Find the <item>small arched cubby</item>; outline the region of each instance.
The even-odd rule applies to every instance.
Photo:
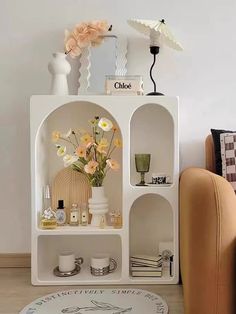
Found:
[[[160,248],[170,249],[166,246],[171,244],[173,254],[175,258],[174,228],[174,215],[173,210],[169,201],[159,194],[149,193],[141,196],[134,201],[130,210],[129,223],[129,256],[141,255],[150,256],[157,256],[161,253]],[[167,280],[174,281],[170,274],[171,270],[169,268],[169,272],[162,272],[161,280]],[[130,268],[130,278],[135,281],[139,278],[132,277]],[[156,280],[154,276],[152,280]],[[145,276],[143,278],[145,281]]]
[[[116,137],[122,138],[121,132],[115,118],[105,109],[101,106],[95,103],[83,101],[73,101],[75,102],[65,103],[47,115],[41,124],[37,133],[35,149],[36,151],[36,173],[37,181],[36,190],[37,208],[39,212],[43,209],[43,197],[42,193],[43,189],[47,184],[51,185],[54,178],[59,171],[64,168],[63,160],[57,156],[57,149],[52,141],[51,136],[53,131],[59,131],[64,134],[71,128],[74,130],[85,130],[91,133],[91,128],[89,121],[96,116],[100,117],[105,117],[112,121],[117,128]],[[118,161],[121,166],[120,171],[109,171],[104,181],[105,191],[109,201],[109,205],[112,210],[122,210],[122,149],[115,149],[112,157]],[[67,147],[67,153],[73,154],[74,151],[71,145],[64,141],[59,142]],[[104,132],[104,136],[109,140],[111,138],[112,132]]]
[[[130,257],[134,255],[139,255],[158,256],[159,252],[159,246],[160,242],[173,242],[174,236],[174,224],[173,211],[169,201],[162,196],[152,193],[148,193],[150,194],[145,194],[136,199],[133,203],[130,211],[129,224]]]
[[[165,174],[170,177],[170,181],[173,182],[174,166],[174,121],[170,112],[163,106],[156,103],[146,103],[138,108],[133,114],[131,119],[130,128],[131,139],[130,144],[130,181],[133,186],[140,181],[140,174],[136,173],[135,160],[135,153],[150,153],[151,155],[150,168],[149,173],[147,173],[145,177],[147,183],[151,182],[152,173]]]

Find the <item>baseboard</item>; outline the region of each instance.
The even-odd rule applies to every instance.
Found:
[[[31,266],[31,254],[27,253],[9,253],[3,254],[5,253],[1,254],[0,255],[0,268],[30,268]]]

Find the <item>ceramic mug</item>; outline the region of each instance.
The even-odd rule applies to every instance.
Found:
[[[92,275],[97,276],[101,276],[106,275],[110,273],[115,271],[117,267],[117,263],[114,259],[109,257],[109,255],[105,254],[97,254],[92,257],[91,256],[90,270]]]
[[[167,174],[159,174],[153,173],[152,176],[152,184],[166,184],[170,183],[171,177],[166,175]]]
[[[74,253],[72,252],[63,252],[59,254],[59,271],[62,272],[70,272],[74,270],[76,266],[76,265],[80,265],[83,263],[83,259],[82,257],[76,258]]]

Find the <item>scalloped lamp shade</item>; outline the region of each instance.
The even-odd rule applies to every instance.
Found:
[[[150,77],[153,83],[154,88],[153,92],[148,93],[147,95],[154,95],[158,96],[163,94],[157,91],[156,87],[156,83],[153,77],[152,73],[156,60],[156,56],[159,52],[159,48],[164,45],[179,51],[184,50],[180,43],[176,40],[171,32],[167,26],[164,19],[160,20],[155,20],[131,19],[127,20],[128,24],[139,32],[150,37],[150,52],[153,56],[153,62],[150,69]]]
[[[161,46],[166,45],[169,47],[179,51],[183,50],[183,48],[180,43],[176,40],[164,21],[154,20],[132,19],[131,19],[127,21],[129,25],[135,29],[139,32],[150,37],[150,46]]]

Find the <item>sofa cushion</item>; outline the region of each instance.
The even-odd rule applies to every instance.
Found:
[[[220,136],[221,151],[222,165],[222,176],[230,182],[235,192],[236,192],[236,133],[221,133]]]
[[[215,158],[215,170],[218,175],[222,176],[222,163],[221,152],[221,148],[220,135],[223,133],[232,133],[236,132],[236,131],[232,131],[217,129],[211,129],[211,132],[214,144]]]

